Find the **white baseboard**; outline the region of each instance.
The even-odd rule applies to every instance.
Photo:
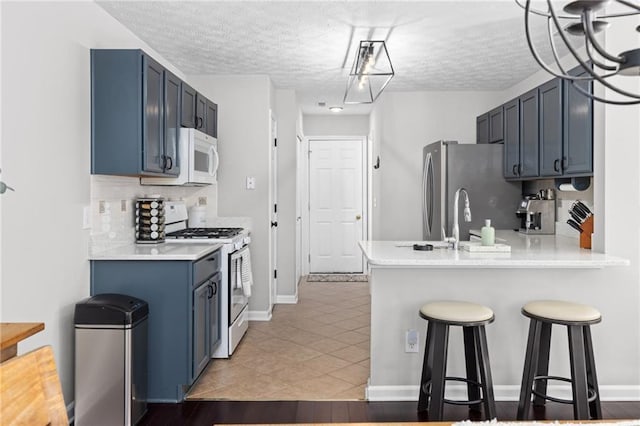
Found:
[[[269,309],[269,311],[248,311],[248,317],[249,321],[270,321],[272,317],[272,313]]]
[[[297,304],[298,302],[298,296],[297,294],[295,295],[277,295],[276,299],[276,303],[279,304]]]
[[[374,386],[368,385],[366,388],[366,398],[370,401],[418,401],[419,387],[402,385],[394,386]],[[640,401],[640,386],[616,385],[604,385],[599,387],[601,401]],[[495,401],[518,401],[519,397],[520,386],[516,385],[499,385],[494,387]],[[466,385],[447,384],[446,398],[463,400],[467,398],[466,390]],[[556,397],[567,399],[571,399],[571,388],[567,385],[548,386],[548,393]]]

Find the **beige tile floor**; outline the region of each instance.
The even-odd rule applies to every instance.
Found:
[[[370,299],[367,282],[307,282],[303,280],[299,287],[299,300],[297,305],[276,305],[270,322],[251,322],[246,335],[230,359],[216,359],[212,361],[189,393],[187,399],[266,400],[351,400],[364,399],[364,388],[369,375]]]

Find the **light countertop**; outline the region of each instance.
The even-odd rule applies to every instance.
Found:
[[[165,242],[157,244],[137,244],[133,243],[119,247],[109,249],[104,251],[94,252],[90,254],[89,259],[92,260],[196,260],[222,247],[222,244],[194,243],[170,243]]]
[[[359,244],[369,264],[373,268],[413,267],[440,268],[601,268],[609,266],[629,266],[629,260],[580,248],[577,239],[555,235],[528,236],[511,230],[496,230],[496,239],[511,246],[511,253],[479,253],[435,247],[433,251],[413,251],[413,243],[425,243],[418,241],[361,241]]]

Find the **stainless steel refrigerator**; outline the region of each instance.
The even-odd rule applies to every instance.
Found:
[[[503,144],[459,144],[454,141],[438,141],[425,146],[423,150],[423,169],[422,192],[423,234],[424,240],[442,240],[444,236],[451,236],[453,225],[454,196],[457,189],[465,188],[469,194],[472,222],[465,222],[463,213],[464,197],[460,196],[458,213],[460,232],[460,240],[469,240],[469,229],[480,229],[484,224],[485,219],[491,219],[492,226],[497,229],[515,229],[519,227],[520,221],[515,212],[521,197],[521,182],[506,182],[503,177]]]

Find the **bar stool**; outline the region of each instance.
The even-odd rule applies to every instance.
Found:
[[[534,301],[526,304],[522,309],[522,314],[531,319],[517,415],[518,420],[528,419],[532,393],[534,397],[533,405],[544,405],[546,400],[573,405],[574,420],[602,419],[595,364],[590,329],[590,325],[601,322],[601,315],[598,310],[590,306],[562,301]],[[553,324],[564,325],[568,330],[571,379],[548,375],[551,329]],[[571,383],[572,400],[558,398],[547,395],[547,384],[549,380],[557,380]]]
[[[485,330],[484,326],[494,321],[494,313],[490,308],[473,303],[454,301],[439,301],[425,304],[420,310],[419,316],[428,321],[426,340],[418,406],[418,411],[428,410],[429,420],[442,421],[444,403],[459,405],[469,405],[472,409],[479,410],[482,403],[487,420],[496,418],[496,412]],[[446,376],[449,326],[462,326],[463,331],[467,378]],[[466,382],[467,386],[468,400],[462,401],[444,399],[446,380]]]

